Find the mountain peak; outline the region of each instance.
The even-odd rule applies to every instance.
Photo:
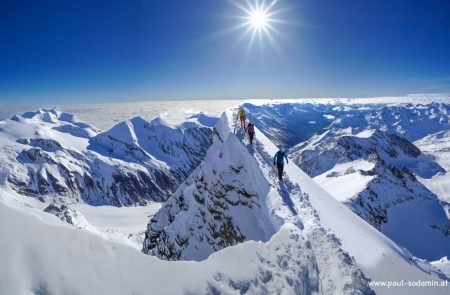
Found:
[[[134,126],[144,126],[149,125],[149,122],[140,116],[137,116],[133,117],[133,118],[129,120],[133,125]]]
[[[13,121],[20,122],[26,124],[43,124],[48,127],[52,129],[57,130],[64,133],[68,133],[74,136],[79,137],[86,138],[90,138],[94,136],[99,133],[99,130],[93,126],[77,119],[73,114],[61,111],[54,107],[50,109],[45,109],[45,108],[34,111],[30,111],[26,112],[21,115],[15,115],[10,119]]]
[[[161,116],[158,116],[156,117],[150,121],[150,124],[153,126],[165,126],[173,129],[176,128],[175,124],[174,124],[166,118],[165,118]]]
[[[207,127],[215,127],[213,126],[217,123],[218,119],[217,117],[208,115],[202,112],[199,113],[194,115],[190,117],[189,118],[189,119],[197,121],[194,123],[197,123]]]
[[[56,123],[58,120],[61,113],[61,112],[56,109],[56,107],[54,107],[50,109],[45,109],[45,108],[37,110],[38,111],[32,111],[26,112],[22,114],[22,117],[28,119],[37,119],[50,123]]]

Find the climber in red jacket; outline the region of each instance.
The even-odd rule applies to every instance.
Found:
[[[247,132],[249,136],[251,146],[252,144],[255,133],[254,124],[251,122],[249,122],[249,123],[245,129],[245,132]]]

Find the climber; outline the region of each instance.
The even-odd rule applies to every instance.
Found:
[[[248,133],[250,141],[250,144],[252,145],[254,144],[252,144],[255,133],[254,126],[255,125],[251,122],[250,121],[245,129],[245,132]]]
[[[241,129],[243,130],[245,129],[246,113],[243,107],[242,106],[238,112],[237,117],[238,120],[240,120]]]
[[[284,164],[284,159],[286,159],[286,164],[288,164],[288,159],[285,151],[283,147],[280,147],[278,152],[275,154],[274,159],[274,165],[276,165],[278,170],[278,176],[280,181],[283,181],[282,176],[283,176]]]

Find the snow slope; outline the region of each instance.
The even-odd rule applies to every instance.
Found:
[[[343,249],[354,259],[365,275],[373,281],[384,281],[405,279],[410,280],[429,280],[441,276],[431,269],[429,264],[412,256],[406,249],[400,247],[349,210],[315,182],[296,165],[288,164],[286,168],[286,174],[291,182],[298,184],[302,192],[307,194],[313,212],[317,214],[318,222],[321,226],[331,231],[341,243]],[[423,290],[413,288],[406,290],[388,290],[384,288],[374,290],[383,294],[399,294],[404,291],[408,294],[422,294]],[[269,155],[275,154],[277,148],[266,138],[258,132],[258,139],[267,150]],[[307,201],[303,200],[293,200],[303,207]],[[449,288],[440,290],[433,289],[433,292],[448,292]]]
[[[167,294],[208,294],[220,291],[227,294],[238,293],[262,293],[271,294],[280,290],[290,294],[310,294],[318,290],[318,282],[312,270],[315,266],[309,256],[311,252],[306,243],[301,240],[295,229],[284,227],[267,243],[250,242],[216,253],[203,263],[175,262],[167,262],[145,255],[130,247],[120,244],[110,242],[90,233],[57,224],[57,219],[47,214],[26,207],[14,208],[0,201],[0,217],[2,221],[0,229],[0,236],[9,238],[0,243],[2,262],[0,266],[0,285],[4,294],[146,294],[150,293]],[[293,238],[298,243],[290,243]],[[170,273],[170,283],[166,280]],[[8,198],[3,193],[1,198]],[[9,221],[8,226],[3,221]]]
[[[370,175],[373,173],[367,173],[375,167],[375,164],[365,160],[356,160],[352,162],[342,163],[337,164],[330,170],[313,178],[314,180],[320,184],[325,190],[331,194],[338,200],[342,202],[348,201],[350,199],[355,195],[363,191],[374,178],[374,175]],[[354,173],[358,171],[361,173]]]
[[[325,191],[299,168],[292,164],[287,166],[286,176],[290,179],[284,184],[279,184],[276,179],[272,164],[272,156],[276,151],[276,147],[262,134],[257,130],[257,141],[254,147],[247,145],[248,153],[243,159],[242,148],[236,142],[235,137],[242,137],[232,122],[234,117],[232,113],[226,112],[216,127],[218,135],[210,152],[219,152],[220,157],[221,149],[229,149],[231,145],[236,156],[258,178],[257,185],[250,178],[246,184],[248,190],[259,189],[257,195],[261,203],[260,207],[247,212],[262,214],[259,219],[271,221],[272,227],[276,230],[286,225],[297,227],[303,238],[310,243],[319,271],[318,275],[323,293],[355,292],[355,287],[368,288],[366,276],[375,281],[384,281],[396,279],[425,280],[445,278],[429,264],[415,258],[406,250],[398,246],[345,207]],[[205,226],[220,225],[221,219],[215,219],[214,215],[198,213],[202,207],[211,212],[215,212],[220,207],[221,215],[235,216],[241,210],[239,206],[223,206],[214,203],[215,186],[204,185],[200,191],[198,182],[188,180],[149,222],[146,241],[144,243],[144,252],[166,259],[204,259],[206,250],[208,255],[213,250],[223,249],[223,244],[210,238],[207,234],[197,236],[188,233],[197,233],[197,227],[201,229]],[[210,153],[205,162],[199,166],[196,179],[209,178],[200,182],[208,184],[214,179],[214,173],[206,173],[214,163],[214,158]],[[231,187],[230,191],[222,193],[222,198],[229,198],[236,194],[236,187]],[[384,294],[398,294],[398,290],[374,289]],[[408,294],[421,294],[422,290],[402,290]],[[234,169],[221,166],[219,173],[228,172]],[[243,234],[239,236],[244,240],[251,240],[256,238]],[[251,225],[257,233],[259,224],[255,222]],[[449,289],[441,289],[435,293],[446,293]],[[256,163],[260,172],[252,170]],[[239,179],[246,179],[246,170]],[[265,190],[266,183],[270,184],[269,191]],[[265,236],[261,235],[255,239],[263,240]],[[231,178],[231,183],[238,183],[236,179]],[[223,156],[226,160],[228,152],[224,152]],[[234,239],[233,244],[243,242]],[[252,232],[247,229],[239,232]],[[343,277],[350,281],[345,283]],[[194,199],[203,200],[199,202]]]
[[[38,199],[25,196],[18,194],[4,186],[0,186],[0,195],[6,194],[5,200],[10,204],[15,204],[15,207],[21,207],[30,208],[47,213],[52,214],[59,218],[63,222],[76,228],[93,233],[107,240],[127,245],[141,251],[146,224],[149,218],[153,216],[163,205],[159,202],[150,202],[144,206],[124,206],[120,207],[109,205],[97,206],[93,206],[86,203],[70,203],[66,202],[61,204],[57,202],[43,202]],[[0,178],[2,177],[1,168],[0,169]]]
[[[450,277],[450,261],[447,257],[443,257],[443,258],[437,261],[431,263],[435,266],[435,267],[439,269],[449,277]]]

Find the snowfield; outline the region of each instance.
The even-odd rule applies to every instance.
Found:
[[[374,177],[373,175],[364,175],[360,173],[352,174],[354,173],[346,173],[349,171],[369,171],[373,169],[375,165],[374,164],[364,160],[356,160],[356,161],[338,164],[328,171],[318,176],[314,177],[314,180],[320,184],[327,191],[333,194],[336,199],[342,202],[346,201],[363,190]]]
[[[447,200],[448,168],[448,98],[433,104],[430,99],[426,105],[371,105],[363,100],[355,104],[351,100],[256,101],[243,103],[256,126],[256,138],[252,147],[236,123],[236,108],[227,109],[218,119],[204,113],[196,114],[189,110],[172,113],[179,121],[163,115],[151,120],[127,117],[108,131],[102,132],[67,113],[45,110],[28,113],[0,122],[0,161],[0,228],[1,244],[0,285],[2,294],[350,294],[450,294],[448,258],[439,259],[450,249],[450,235],[445,235],[450,216]],[[66,166],[82,163],[69,171],[89,171],[89,161],[79,155],[91,154],[89,159],[98,158],[108,164],[104,169],[126,174],[145,169],[153,183],[155,173],[166,173],[181,183],[168,194],[170,198],[139,202],[142,191],[137,190],[135,206],[121,207],[104,201],[99,207],[52,189],[52,197],[31,197],[17,189],[18,182],[9,181],[13,172],[17,174],[23,148],[45,157],[39,162],[25,162],[28,171],[40,170],[45,189],[65,182],[66,178],[55,165],[63,160]],[[280,143],[296,151],[285,168],[284,182],[279,182],[272,160]],[[403,281],[443,283],[440,287],[386,287],[378,282]],[[128,194],[145,184],[116,178],[126,184]],[[215,127],[210,138],[190,129]],[[120,193],[102,197],[121,200]],[[164,182],[157,182],[158,188],[165,189]],[[371,189],[378,195],[364,195]],[[416,128],[419,121],[428,126]]]

